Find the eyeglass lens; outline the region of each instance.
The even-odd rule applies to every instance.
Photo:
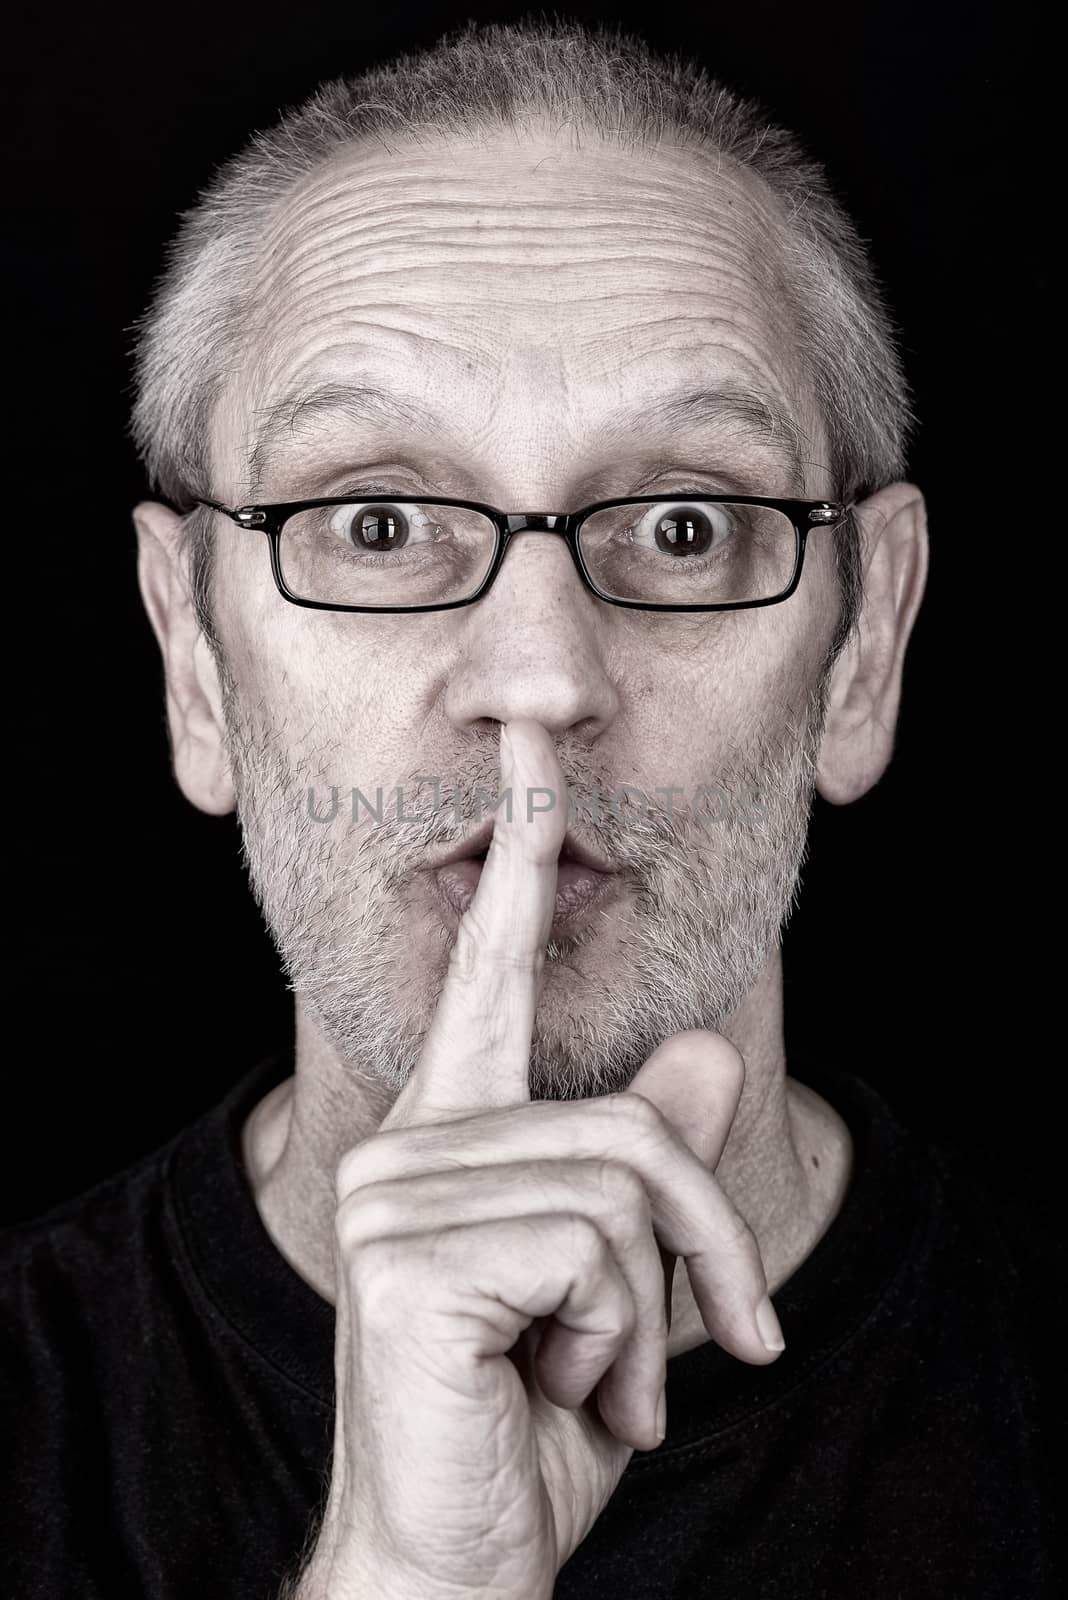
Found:
[[[297,512],[284,523],[280,539],[280,563],[286,586],[297,596],[330,604],[386,607],[435,604],[466,599],[479,589],[492,563],[498,534],[494,522],[482,513],[460,507],[408,501],[353,501]],[[596,588],[611,598],[660,604],[717,604],[764,600],[781,594],[792,582],[797,541],[792,521],[782,512],[768,507],[694,500],[608,506],[590,515],[581,526],[578,542],[583,562]]]

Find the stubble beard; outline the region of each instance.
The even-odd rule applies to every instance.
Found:
[[[529,1086],[531,1099],[574,1100],[623,1091],[655,1048],[672,1033],[695,1028],[721,1029],[759,977],[793,907],[803,860],[826,697],[826,668],[809,697],[796,707],[778,706],[776,719],[720,763],[714,782],[715,817],[655,799],[575,822],[578,832],[625,871],[630,889],[571,940],[550,940],[531,1043]],[[309,801],[309,773],[341,773],[346,753],[337,745],[301,752],[300,767],[258,705],[255,715],[224,669],[224,714],[245,859],[251,887],[283,962],[290,987],[345,1069],[397,1095],[416,1067],[447,968],[453,937],[426,892],[425,862],[467,833],[475,817],[470,796],[496,792],[497,740],[488,738],[468,752],[476,771],[457,788],[441,782],[441,805],[406,801],[402,818],[385,806],[382,820],[347,828],[344,807],[330,825],[316,819]],[[612,793],[614,784],[598,783],[582,747],[557,744],[561,767],[576,796]]]

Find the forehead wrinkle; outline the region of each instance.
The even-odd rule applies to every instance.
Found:
[[[639,435],[646,454],[657,439],[656,429],[676,429],[689,439],[699,432],[727,437],[735,433],[743,445],[774,456],[785,469],[790,495],[804,494],[807,435],[780,401],[738,381],[727,382],[662,397],[642,405],[618,407],[600,422],[590,439],[594,459],[608,448],[628,445]],[[308,390],[292,390],[255,413],[262,421],[260,436],[249,457],[249,498],[253,497],[274,452],[296,442],[302,432],[313,437],[316,418],[390,427],[398,424],[423,439],[442,440],[452,436],[432,412],[420,404],[372,385],[328,381]]]
[[[476,293],[465,276],[465,303],[441,305],[440,298],[423,299],[420,289],[437,275],[468,272],[477,236],[479,264],[516,273],[528,259],[508,261],[485,218],[498,218],[519,243],[539,242],[559,255],[557,235],[570,236],[591,214],[613,221],[612,242],[619,238],[618,217],[644,200],[643,213],[659,232],[670,232],[673,270],[698,267],[702,286],[652,282],[629,288],[625,269],[584,297],[617,325],[570,330],[571,349],[600,350],[612,333],[652,336],[658,323],[689,319],[686,301],[727,300],[732,321],[765,349],[789,364],[791,340],[776,296],[766,294],[767,252],[753,245],[773,229],[774,211],[743,182],[722,183],[726,174],[701,172],[687,219],[697,242],[678,234],[679,174],[673,171],[668,182],[640,168],[638,185],[615,201],[593,186],[601,171],[582,172],[591,188],[586,207],[576,216],[575,172],[568,172],[569,189],[552,198],[524,190],[512,204],[492,174],[490,193],[481,193],[459,157],[445,178],[431,157],[431,171],[398,170],[393,156],[387,169],[321,173],[298,185],[275,211],[258,257],[257,308],[270,344],[337,334],[339,316],[372,325],[371,310],[398,324],[392,331],[404,344],[425,342],[431,332],[421,325],[426,309],[445,314],[455,333],[476,330],[474,354],[485,353],[487,302],[520,311],[528,299],[513,289],[510,298]],[[319,407],[314,397],[290,393],[254,412],[245,433],[250,472],[259,476],[273,444],[310,437]],[[722,430],[741,425],[755,440],[766,440],[796,477],[813,445],[788,412],[753,394],[738,396],[733,420],[721,409]],[[438,421],[397,397],[390,419],[406,431],[441,435]],[[666,264],[645,245],[636,253],[632,241],[611,258],[594,248],[589,254],[638,270]],[[674,303],[666,316],[615,319],[611,314],[629,300],[640,310],[649,299]],[[383,299],[378,280],[394,278],[404,266],[404,294],[395,304]],[[575,264],[569,259],[545,274],[545,261],[532,261],[535,283],[554,281]],[[629,429],[620,411],[605,419],[600,432],[611,442]],[[396,179],[426,186],[426,196],[397,194]],[[417,233],[425,249],[421,263],[412,265],[410,240]],[[665,426],[689,421],[675,402],[675,414],[662,417]],[[795,373],[779,370],[793,390]],[[367,421],[366,405],[352,419]],[[731,205],[732,189],[745,203]],[[374,251],[353,249],[372,242]],[[708,259],[702,243],[714,247]]]
[[[407,304],[355,303],[333,282],[334,293],[275,302],[273,327],[262,330],[259,359],[253,363],[260,383],[269,390],[278,386],[282,369],[300,352],[299,367],[315,369],[322,354],[337,351],[333,374],[347,379],[351,366],[350,341],[358,334],[357,346],[397,367],[412,364],[428,379],[435,367],[454,389],[458,379],[465,388],[475,366],[483,375],[476,380],[483,400],[493,381],[487,374],[506,366],[517,369],[537,354],[540,362],[558,356],[566,367],[566,352],[585,369],[602,369],[612,341],[621,345],[607,382],[614,384],[625,370],[656,356],[698,381],[706,371],[700,350],[722,346],[780,395],[784,381],[795,400],[803,398],[804,380],[792,358],[792,341],[782,320],[740,297],[727,305],[709,301],[708,291],[665,284],[638,292],[601,284],[579,305],[583,316],[571,319],[559,348],[546,341],[542,323],[513,295],[497,302],[508,314],[505,319],[489,318],[487,299],[460,305],[453,299],[429,305],[412,297],[409,279]],[[754,421],[790,435],[789,414],[770,415],[768,404],[748,402]],[[280,419],[261,407],[266,425],[274,431]],[[403,423],[429,426],[425,415],[415,420],[410,410]],[[288,396],[293,406],[303,398],[298,393]]]
[[[353,205],[326,213],[307,228],[281,233],[261,261],[266,276],[305,255],[347,246],[353,235],[372,234],[376,251],[392,246],[407,251],[414,243],[426,248],[479,244],[482,258],[498,252],[504,265],[515,264],[507,252],[507,240],[513,236],[525,254],[540,248],[555,249],[561,240],[579,256],[603,255],[603,244],[619,244],[619,257],[632,260],[636,253],[634,239],[621,236],[621,228],[635,225],[634,208],[603,208],[603,215],[591,216],[588,210],[531,200],[502,217],[487,214],[488,206],[470,201],[446,207],[391,200],[377,210]],[[666,239],[676,252],[689,248],[696,259],[705,243],[712,243],[726,258],[752,268],[754,256],[766,254],[767,241],[759,251],[749,231],[733,218],[718,219],[692,214],[685,219],[693,240],[679,239],[680,216],[664,207],[641,221],[643,246],[649,247],[650,258],[657,261],[651,247]]]
[[[292,297],[317,304],[323,293],[339,304],[345,290],[403,268],[405,299],[412,286],[451,266],[469,270],[471,259],[456,260],[458,239],[468,250],[478,241],[478,264],[514,272],[530,260],[530,248],[556,252],[561,238],[567,244],[566,259],[554,263],[553,277],[568,273],[576,249],[585,258],[637,268],[669,266],[673,278],[693,267],[701,273],[701,293],[750,299],[755,289],[771,289],[769,311],[778,304],[777,279],[767,271],[776,243],[775,209],[761,189],[731,171],[710,172],[706,163],[692,163],[692,152],[649,152],[647,161],[626,160],[614,146],[586,151],[577,163],[568,159],[556,194],[545,194],[509,170],[506,150],[503,173],[496,151],[488,167],[485,152],[466,153],[445,142],[438,148],[389,153],[357,146],[310,174],[278,201],[260,237],[253,268],[256,307],[273,323],[305,308],[285,304]],[[515,235],[523,259],[500,247],[497,223]],[[604,183],[605,161],[609,177],[623,168],[626,181],[616,194]],[[525,291],[545,278],[545,262],[533,261]],[[621,236],[620,225],[633,224],[636,210],[642,214],[642,239],[637,250],[632,226]],[[614,250],[608,257],[589,240],[603,229]],[[626,272],[611,292],[627,294]],[[666,257],[653,247],[661,240],[671,247]],[[544,148],[555,158],[562,152],[549,140]],[[412,240],[421,247],[413,260]],[[433,259],[440,244],[443,261]]]
[[[566,369],[557,409],[576,407],[593,425],[587,436],[594,447],[614,447],[655,426],[695,433],[701,428],[769,446],[798,486],[804,484],[804,468],[821,448],[822,430],[817,423],[811,437],[798,419],[798,407],[808,421],[812,398],[789,358],[789,340],[775,341],[781,365],[777,375],[768,359],[759,317],[727,319],[712,344],[694,340],[692,327],[676,305],[640,328],[617,318],[618,299],[600,339],[574,337],[569,341],[573,354],[580,351],[586,380],[597,375],[599,388],[624,386],[642,395],[638,403],[626,403],[603,415],[576,397]],[[462,426],[456,431],[456,398],[460,391],[480,400],[479,424],[472,424],[475,435],[484,431],[488,410],[497,410],[503,401],[496,382],[470,378],[472,357],[481,366],[494,355],[480,338],[471,343],[459,333],[472,331],[469,317],[460,328],[451,317],[453,338],[432,338],[426,328],[374,325],[389,340],[379,355],[390,355],[393,370],[403,371],[415,360],[427,395],[427,341],[439,345],[447,367],[459,360],[450,380],[450,409],[439,416],[412,394],[396,394],[378,387],[375,375],[353,371],[354,349],[335,345],[337,322],[319,308],[312,327],[323,336],[312,340],[316,356],[331,355],[325,372],[317,360],[300,362],[285,380],[260,368],[269,399],[251,412],[244,444],[250,475],[259,482],[276,447],[315,437],[315,423],[321,419],[390,428],[404,435],[470,445],[473,433]],[[641,331],[643,348],[607,375],[603,369],[606,336]],[[520,327],[509,368],[522,379],[534,380],[526,364],[536,352]],[[666,386],[660,367],[691,383],[683,392],[656,397],[655,389]],[[656,372],[633,373],[655,354],[659,360]],[[375,355],[377,342],[361,340],[357,348]],[[540,365],[535,389],[544,393],[546,383]],[[745,336],[746,323],[757,348],[751,348]],[[729,366],[717,381],[725,355]]]
[[[603,173],[615,176],[623,156],[615,147],[586,151],[578,163],[568,160],[556,186],[532,183],[530,172],[513,175],[503,193],[499,161],[487,168],[483,152],[466,153],[445,142],[429,151],[392,152],[387,164],[380,151],[355,145],[299,182],[277,205],[260,240],[258,272],[261,303],[286,282],[304,279],[313,290],[324,279],[336,286],[338,265],[348,264],[347,278],[362,279],[368,274],[368,249],[357,250],[354,273],[352,244],[373,237],[374,270],[387,270],[395,255],[407,278],[413,271],[411,244],[418,241],[422,261],[438,247],[446,260],[437,266],[468,269],[471,260],[455,261],[459,247],[478,245],[477,264],[514,270],[520,263],[508,259],[506,236],[513,233],[526,261],[532,249],[555,250],[558,234],[568,245],[564,269],[605,255],[594,236],[604,232],[612,244],[620,239],[620,223],[632,224],[638,212],[653,244],[663,235],[677,255],[680,247],[706,272],[711,263],[700,260],[702,244],[710,245],[750,291],[762,278],[769,253],[774,254],[775,213],[761,187],[745,181],[745,175],[693,162],[692,153],[666,149],[639,163],[625,159],[626,187],[614,197]],[[634,260],[633,242],[616,252],[616,260]],[[679,203],[683,204],[688,235],[679,235]],[[561,153],[551,140],[545,147],[554,158]]]
[[[383,280],[389,285],[403,271],[405,300],[412,304],[439,303],[440,284],[459,278],[469,303],[529,304],[534,300],[559,300],[566,284],[570,301],[603,301],[609,297],[602,283],[604,273],[612,277],[612,294],[632,298],[688,293],[699,299],[720,297],[771,312],[765,266],[741,240],[723,232],[709,241],[680,241],[676,223],[666,218],[663,230],[648,229],[639,244],[622,232],[618,221],[602,230],[572,221],[556,226],[516,227],[513,248],[500,228],[470,225],[445,231],[402,221],[367,238],[361,217],[347,221],[335,218],[328,229],[294,240],[291,249],[275,258],[261,278],[257,299],[272,321],[298,315],[308,303],[344,309],[353,295],[371,295]],[[496,281],[503,276],[509,291],[501,296]],[[658,242],[671,249],[670,258],[656,250]],[[515,285],[515,274],[524,277],[521,292]],[[676,282],[679,274],[689,275],[683,285]],[[485,281],[470,276],[473,268]]]
[[[511,214],[528,215],[532,211],[573,210],[577,204],[616,222],[621,208],[645,207],[654,219],[682,199],[688,219],[700,223],[702,208],[717,211],[744,235],[774,228],[777,208],[765,185],[733,163],[696,158],[692,148],[666,145],[644,151],[640,161],[614,143],[587,146],[580,152],[563,152],[550,135],[540,146],[537,140],[504,149],[467,149],[445,138],[431,148],[397,148],[387,153],[356,140],[293,185],[274,207],[262,239],[267,258],[286,248],[291,236],[305,237],[324,216],[329,221],[345,206],[360,220],[401,215],[414,204],[418,220],[478,210],[481,224],[511,226]],[[617,202],[610,196],[610,180],[623,172],[626,190]],[[531,167],[528,158],[543,149],[557,162],[544,171],[545,157]],[[514,156],[520,170],[509,170],[504,187],[500,178]]]

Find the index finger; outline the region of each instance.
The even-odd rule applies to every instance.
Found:
[[[430,1115],[518,1104],[529,1099],[529,1057],[532,1031],[555,904],[559,858],[568,823],[566,783],[548,730],[531,718],[521,718],[502,728],[499,796],[491,841],[475,894],[460,922],[442,992],[415,1070],[380,1127],[387,1129],[426,1119]]]

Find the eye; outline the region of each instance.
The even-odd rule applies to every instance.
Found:
[[[383,502],[361,503],[350,502],[332,509],[328,524],[331,535],[356,550],[365,553],[394,551],[411,544],[432,542],[435,526],[418,505]]]
[[[737,530],[730,506],[723,505],[696,505],[684,502],[665,501],[655,506],[649,506],[628,532],[628,542],[678,558],[709,555],[728,542]]]

